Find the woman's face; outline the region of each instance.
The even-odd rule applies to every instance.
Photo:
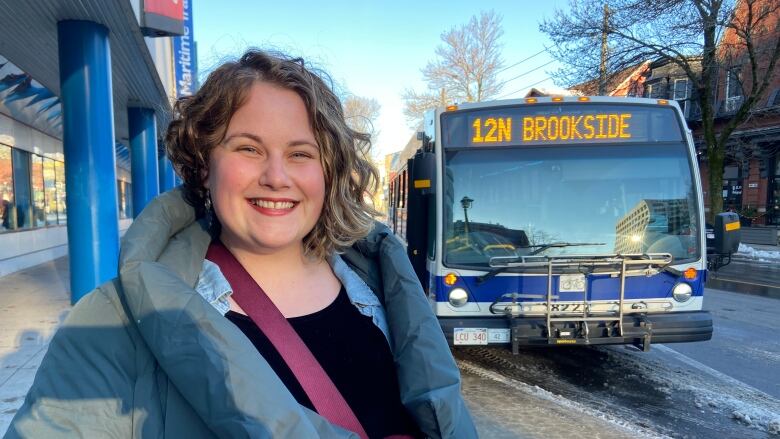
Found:
[[[204,186],[210,191],[215,212],[222,226],[221,238],[227,245],[257,253],[270,254],[296,246],[301,247],[303,238],[313,229],[321,214],[325,195],[325,184],[319,149],[311,128],[304,102],[296,93],[267,83],[256,82],[249,91],[245,103],[233,116],[228,125],[224,141],[213,149],[210,155],[208,175]]]

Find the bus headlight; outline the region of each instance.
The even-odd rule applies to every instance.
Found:
[[[692,289],[690,285],[686,283],[679,283],[674,286],[672,293],[673,293],[673,297],[676,301],[680,302],[684,302],[690,299],[692,293]]]
[[[452,306],[459,307],[463,306],[467,303],[468,299],[468,295],[465,289],[461,288],[453,288],[449,293],[448,298],[449,302]]]

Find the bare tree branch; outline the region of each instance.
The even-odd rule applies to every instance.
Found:
[[[503,33],[501,25],[502,17],[493,11],[488,11],[472,17],[468,23],[451,29],[441,34],[442,44],[435,49],[436,59],[429,62],[421,71],[427,84],[427,91],[420,93],[413,90],[406,90],[402,95],[406,103],[405,114],[411,125],[417,125],[425,110],[438,105],[445,105],[456,102],[467,102],[480,101],[498,96],[503,85],[497,81],[497,74],[503,65],[500,40]]]

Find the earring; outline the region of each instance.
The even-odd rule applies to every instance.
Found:
[[[204,207],[206,212],[210,211],[212,208],[212,204],[210,196],[210,191],[206,190],[205,194]]]
[[[205,213],[205,217],[209,230],[212,226],[214,213],[212,203],[210,196],[210,191],[206,189],[205,196],[204,205]]]

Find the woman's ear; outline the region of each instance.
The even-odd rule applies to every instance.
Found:
[[[204,169],[204,170],[201,171],[201,177],[203,182],[203,186],[206,190],[210,190],[210,181],[208,171]]]

